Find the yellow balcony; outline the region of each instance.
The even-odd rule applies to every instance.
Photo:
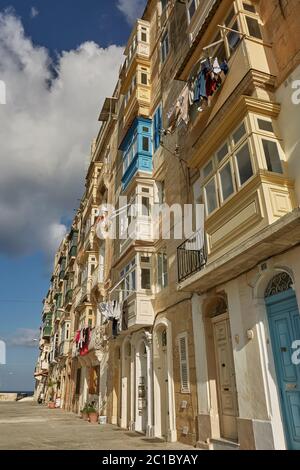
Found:
[[[270,257],[285,251],[288,247],[297,245],[300,234],[300,212],[297,207],[293,181],[285,176],[260,170],[246,186],[231,199],[207,219],[205,225],[207,258],[203,263],[199,263],[199,268],[185,272],[178,289],[191,291],[195,289],[204,290],[218,285],[252,268]],[[195,263],[191,263],[191,267],[196,267]],[[180,269],[180,261],[178,257],[178,266]]]

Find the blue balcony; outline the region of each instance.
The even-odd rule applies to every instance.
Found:
[[[125,190],[137,172],[141,172],[152,173],[152,120],[140,117],[135,119],[131,127],[127,133],[120,146],[119,149],[123,151],[123,166],[122,189]]]

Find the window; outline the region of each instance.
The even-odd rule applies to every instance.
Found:
[[[180,367],[181,389],[181,393],[190,393],[189,369],[188,356],[188,340],[186,332],[178,337],[179,356],[180,360]]]
[[[274,133],[274,130],[273,125],[271,121],[263,120],[265,119],[259,119],[258,117],[258,121],[257,119],[259,129],[263,131],[270,132]]]
[[[148,290],[151,289],[151,272],[150,268],[142,268],[141,271],[141,288],[144,289]]]
[[[222,147],[216,154],[218,162],[219,163],[227,156],[229,152],[228,146],[227,142],[226,144],[222,146]]]
[[[203,172],[203,174],[204,178],[208,177],[213,171],[213,162],[211,161],[204,167]]]
[[[187,3],[187,9],[188,21],[189,23],[192,19],[199,4],[199,0],[188,0]]]
[[[143,136],[142,139],[142,150],[146,152],[149,152],[150,148],[149,141],[149,137],[147,137]]]
[[[246,131],[245,124],[243,123],[233,134],[233,140],[235,144],[239,143],[244,135],[245,137]]]
[[[255,6],[249,3],[243,2],[243,6],[244,10],[248,11],[252,13],[256,13],[256,11]]]
[[[216,185],[215,178],[214,178],[205,186],[206,204],[206,209],[208,214],[211,214],[218,206],[216,189]]]
[[[209,163],[211,172],[206,177],[206,173],[202,169],[202,181],[201,183],[204,188],[204,195],[206,211],[207,216],[211,214],[230,198],[245,183],[253,176],[253,168],[250,150],[250,138],[248,128],[249,125],[245,119],[233,132],[216,152]]]
[[[148,77],[147,73],[143,72],[141,74],[141,84],[146,85],[148,85]]]
[[[162,11],[165,9],[168,3],[168,0],[161,0],[161,7]]]
[[[168,262],[166,253],[158,253],[157,258],[157,270],[158,282],[158,286],[160,290],[166,288],[168,284]]]
[[[136,291],[136,265],[135,258],[132,262],[125,266],[125,267],[120,273],[120,278],[124,280],[121,284],[121,299],[122,301],[126,299],[131,294]]]
[[[148,197],[142,197],[142,215],[145,216],[150,216],[150,198]]]
[[[153,137],[154,151],[156,151],[160,145],[161,138],[162,120],[162,110],[161,105],[159,105],[156,110],[153,119]]]
[[[250,151],[248,143],[242,147],[236,154],[236,159],[237,165],[240,184],[241,186],[253,176],[253,172],[251,160]]]
[[[262,39],[262,36],[258,20],[249,16],[246,16],[246,20],[249,33],[249,35],[258,39]]]
[[[272,172],[279,173],[283,173],[282,168],[280,157],[278,149],[278,144],[274,141],[263,139],[262,138],[263,147],[266,161],[268,170]]]
[[[169,53],[169,33],[167,30],[162,37],[161,44],[161,59],[162,63],[164,63]]]
[[[221,184],[222,198],[224,202],[227,199],[234,193],[234,189],[232,173],[231,164],[229,161],[220,171],[220,178]]]

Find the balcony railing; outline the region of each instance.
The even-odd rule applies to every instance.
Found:
[[[177,249],[178,277],[178,281],[179,283],[185,280],[194,274],[200,271],[205,267],[207,260],[207,256],[205,244],[203,228],[195,233],[181,245]]]

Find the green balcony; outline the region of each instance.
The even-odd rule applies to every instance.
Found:
[[[44,326],[43,329],[43,339],[50,338],[52,333],[52,327],[48,325],[49,326]]]
[[[69,258],[75,258],[77,254],[77,245],[73,245],[73,247],[72,245],[69,251]]]
[[[73,293],[73,289],[68,289],[70,290],[67,290],[65,297],[65,305],[71,304],[72,303]]]

